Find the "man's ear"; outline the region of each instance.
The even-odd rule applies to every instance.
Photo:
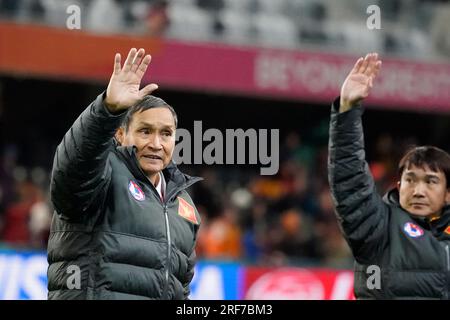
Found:
[[[117,141],[118,141],[120,145],[123,145],[123,143],[125,136],[125,130],[123,126],[122,126],[118,128],[115,134],[115,137]]]
[[[401,182],[399,181],[397,181],[397,189],[400,189]]]

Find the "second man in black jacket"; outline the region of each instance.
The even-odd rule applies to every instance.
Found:
[[[384,199],[378,194],[365,157],[362,117],[363,111],[360,102],[368,96],[382,63],[376,54],[369,54],[364,58],[360,58],[342,85],[340,97],[332,105],[330,128],[328,175],[333,198],[340,226],[356,260],[354,288],[356,298],[363,299],[449,299],[450,289],[450,209],[448,205],[450,201],[450,156],[444,151],[432,146],[415,147],[405,154],[398,167],[399,179],[398,186],[386,194]]]

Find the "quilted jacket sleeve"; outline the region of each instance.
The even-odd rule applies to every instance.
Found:
[[[90,206],[101,202],[106,193],[106,187],[110,182],[111,169],[107,164],[108,155],[113,147],[113,137],[116,130],[119,126],[125,113],[114,115],[107,110],[103,102],[105,93],[102,93],[85,109],[65,135],[57,148],[54,158],[50,185],[51,199],[57,213],[66,218],[77,217],[85,213]]]
[[[339,97],[332,105],[329,142],[328,177],[336,212],[340,226],[356,260],[360,263],[375,263],[380,254],[383,247],[387,240],[388,234],[389,207],[382,200],[376,189],[374,181],[365,158],[364,140],[362,122],[363,108],[359,105],[344,113],[339,113]]]

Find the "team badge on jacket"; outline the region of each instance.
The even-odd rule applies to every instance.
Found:
[[[141,188],[140,188],[138,184],[133,181],[130,180],[128,188],[131,194],[136,200],[141,201],[145,200],[145,195]]]
[[[407,235],[413,238],[417,238],[423,235],[424,233],[423,229],[416,225],[416,224],[409,222],[408,222],[404,225],[403,229]]]
[[[194,207],[190,205],[187,201],[180,197],[177,197],[179,202],[178,213],[180,216],[191,222],[198,225],[198,221],[196,216]]]
[[[446,228],[444,232],[445,232],[445,233],[450,235],[450,226],[449,226],[447,227]]]

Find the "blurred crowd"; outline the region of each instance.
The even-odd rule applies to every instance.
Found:
[[[353,262],[349,249],[340,232],[335,215],[327,179],[327,134],[325,130],[322,135],[306,142],[298,132],[287,133],[280,147],[280,170],[275,176],[264,176],[259,174],[259,170],[242,166],[180,166],[187,173],[202,176],[205,180],[191,187],[190,192],[202,217],[202,226],[198,235],[197,254],[199,258],[216,260],[241,261],[251,264],[270,266],[293,265],[324,266],[336,268],[350,268]],[[49,168],[24,168],[16,163],[17,153],[14,146],[7,146],[0,153],[0,243],[8,247],[45,249],[53,211],[49,198]],[[396,161],[405,147],[415,141],[394,141],[390,135],[381,135],[369,151],[370,157],[370,166],[380,192],[385,191],[396,182]]]
[[[32,21],[65,28],[69,5],[78,5],[81,9],[81,27],[94,32],[117,33],[125,32],[207,41],[218,40],[243,44],[254,44],[295,48],[307,43],[358,50],[377,50],[381,52],[416,54],[425,58],[432,47],[445,55],[450,55],[450,40],[449,35],[450,7],[448,1],[400,0],[356,1],[306,0],[39,0],[0,0],[0,19],[12,19],[18,23]],[[204,181],[195,185],[191,191],[203,219],[198,240],[197,251],[199,258],[244,261],[252,264],[271,265],[314,265],[349,268],[352,264],[351,254],[341,234],[335,217],[327,179],[327,125],[321,136],[309,139],[296,132],[286,133],[280,149],[280,169],[276,176],[261,176],[257,169],[240,166],[187,167],[191,174],[205,177]],[[18,163],[18,151],[14,145],[3,145],[0,150],[0,246],[42,249],[46,247],[53,208],[49,200],[49,179],[50,167],[25,167]],[[415,141],[394,141],[394,136],[382,135],[376,138],[377,143],[369,145],[370,166],[380,192],[386,191],[396,181],[396,163],[406,147]],[[365,26],[367,4],[379,4],[383,9],[383,31],[372,33]]]
[[[138,35],[161,36],[192,41],[214,41],[234,43],[240,45],[255,45],[272,47],[325,49],[359,54],[371,51],[393,55],[432,59],[444,59],[450,57],[450,38],[448,33],[450,17],[450,3],[446,0],[278,0],[93,0],[0,0],[0,18],[23,22],[31,21],[66,28],[67,17],[75,11],[68,11],[69,6],[75,5],[80,8],[80,29],[98,33],[122,33]],[[367,9],[372,5],[378,5],[381,20],[378,29],[367,28],[367,20],[375,11]]]
[[[17,164],[18,152],[14,145],[4,146],[0,154],[0,247],[5,246],[20,249],[41,249],[46,247],[51,222],[52,210],[49,199],[48,191],[49,181],[47,168],[25,168]]]
[[[340,231],[335,214],[327,178],[327,134],[310,141],[303,141],[298,132],[291,132],[284,140],[280,153],[281,164],[278,174],[274,176],[263,176],[256,174],[249,174],[245,169],[238,172],[224,172],[215,168],[205,168],[200,173],[206,180],[194,188],[194,198],[203,218],[203,225],[200,232],[197,250],[199,256],[207,259],[242,260],[252,264],[276,266],[287,265],[318,266],[336,268],[351,268],[353,263],[351,253]],[[379,192],[383,193],[394,186],[397,180],[396,163],[406,149],[417,142],[410,140],[395,141],[392,136],[384,134],[378,137],[376,142],[368,152],[370,156],[369,164]]]

